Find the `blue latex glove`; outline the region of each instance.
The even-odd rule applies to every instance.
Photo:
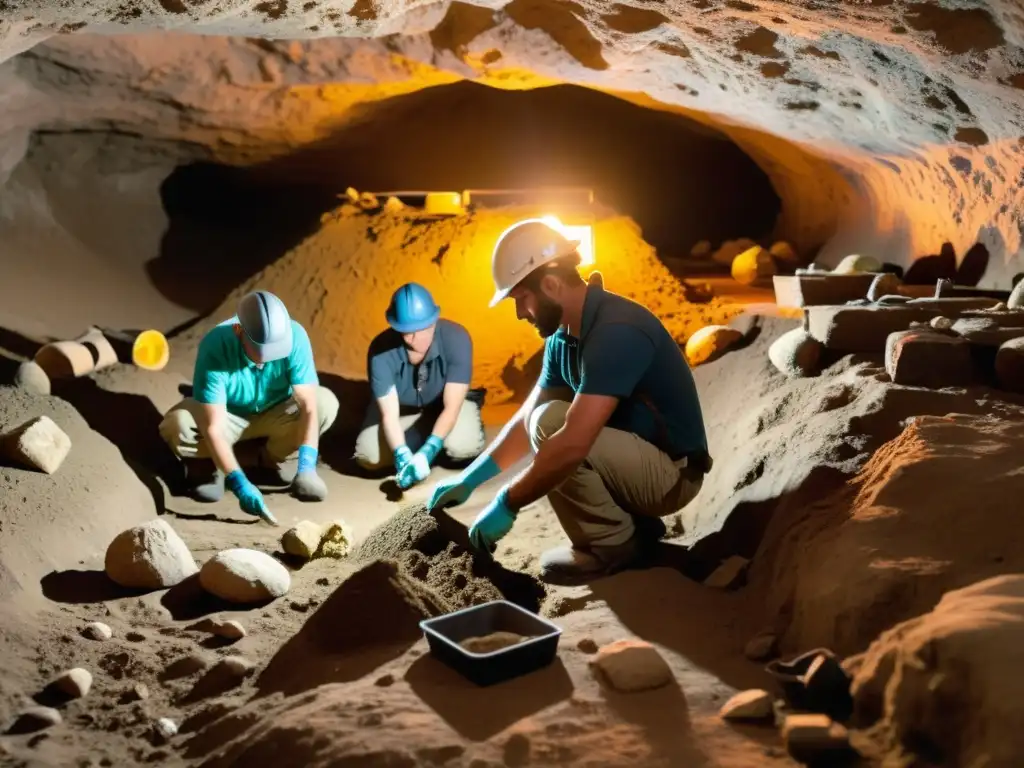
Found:
[[[394,462],[397,474],[401,473],[404,468],[413,460],[413,454],[406,444],[394,449]]]
[[[261,492],[248,479],[240,469],[236,469],[225,477],[225,486],[237,497],[241,510],[248,514],[260,517],[273,525],[277,525],[277,521],[266,506]]]
[[[431,466],[443,447],[442,440],[432,434],[421,449],[413,456],[411,461],[397,473],[396,482],[400,488],[407,489],[429,477]]]
[[[441,482],[436,485],[428,502],[428,512],[451,506],[458,506],[465,502],[477,487],[500,474],[501,470],[489,455],[483,455],[476,460],[459,475]]]
[[[482,552],[491,553],[499,540],[510,532],[516,519],[516,512],[508,506],[508,486],[504,486],[475,520],[469,530],[469,539],[472,546]]]
[[[298,461],[297,474],[301,474],[305,472],[316,472],[318,453],[318,449],[308,445],[301,445],[298,450]]]

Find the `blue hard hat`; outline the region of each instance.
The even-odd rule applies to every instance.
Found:
[[[436,322],[440,314],[440,309],[435,303],[429,291],[421,285],[416,283],[407,283],[398,288],[393,295],[386,314],[387,323],[396,331],[400,333],[413,333],[424,329]]]

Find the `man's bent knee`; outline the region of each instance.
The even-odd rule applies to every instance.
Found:
[[[160,424],[158,430],[161,437],[171,450],[174,455],[181,458],[194,454],[198,426],[195,418],[186,407],[172,409],[165,415]]]
[[[535,407],[529,418],[529,434],[534,450],[537,450],[542,443],[553,435],[565,425],[567,412],[571,404],[561,400],[553,400]]]
[[[369,471],[382,469],[391,463],[391,456],[384,457],[380,447],[380,437],[379,428],[371,427],[362,431],[356,439],[353,455],[353,459],[360,468]]]

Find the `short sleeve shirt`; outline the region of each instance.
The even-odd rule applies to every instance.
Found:
[[[238,320],[234,317],[212,328],[201,341],[198,350],[193,379],[193,398],[201,403],[225,405],[230,413],[241,416],[250,416],[264,411],[282,402],[292,395],[292,387],[298,385],[318,385],[319,381],[308,334],[298,322],[292,320],[293,344],[289,357],[265,363],[261,368],[246,355],[242,342],[236,335],[233,326]]]
[[[377,336],[370,344],[367,363],[370,386],[375,398],[384,397],[394,386],[401,406],[420,409],[441,403],[445,385],[450,382],[470,385],[472,376],[472,343],[470,335],[462,325],[442,318],[438,320],[433,340],[422,362],[415,366],[411,364],[400,334],[389,328]]]
[[[588,286],[579,339],[570,336],[564,326],[546,340],[540,383],[541,388],[568,387],[576,393],[612,396],[621,399],[609,420],[608,426],[633,433],[663,450],[674,460],[708,451],[702,411],[693,375],[679,346],[654,314],[641,305],[597,286]]]

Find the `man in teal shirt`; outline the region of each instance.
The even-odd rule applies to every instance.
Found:
[[[245,296],[240,302],[237,315],[212,328],[200,342],[193,376],[193,397],[184,400],[168,411],[160,426],[160,434],[176,456],[182,460],[194,499],[212,503],[222,498],[226,485],[237,498],[242,511],[276,524],[260,492],[238,464],[233,448],[239,441],[266,439],[258,454],[261,468],[270,469],[281,484],[288,484],[299,499],[317,501],[325,499],[327,487],[316,472],[319,438],[333,423],[340,407],[336,397],[319,383],[308,333],[299,323],[291,319],[281,299],[266,291],[256,291]]]
[[[628,567],[642,558],[647,544],[665,534],[662,518],[684,507],[698,495],[711,464],[701,407],[693,376],[678,345],[659,319],[644,306],[604,289],[600,282],[586,282],[579,274],[578,245],[539,220],[524,221],[509,229],[496,244],[492,266],[496,287],[491,307],[508,298],[514,302],[518,319],[529,321],[545,340],[543,369],[532,394],[486,450],[461,474],[436,486],[427,507],[432,510],[465,502],[476,488],[533,454],[526,469],[500,489],[470,527],[470,542],[487,552],[511,530],[520,509],[546,496],[570,543],[547,551],[540,557],[541,575],[546,581],[578,581]]]

